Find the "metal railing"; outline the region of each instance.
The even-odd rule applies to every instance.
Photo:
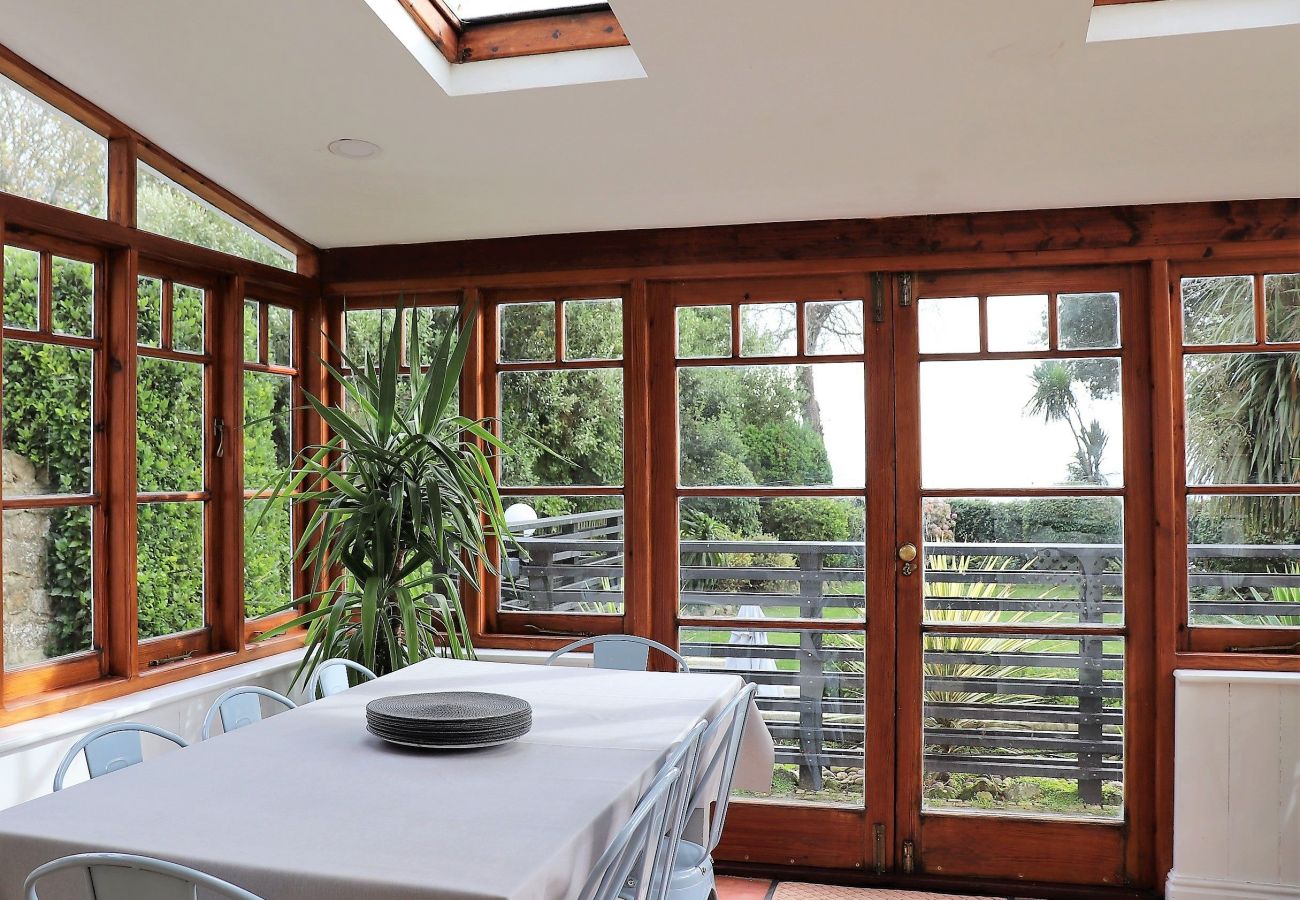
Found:
[[[929,637],[924,652],[925,768],[932,778],[960,772],[987,776],[1064,778],[1077,781],[1082,803],[1101,804],[1103,783],[1121,781],[1123,768],[1123,651],[1120,638],[1063,634],[1029,640],[1013,635],[961,636],[943,632],[945,624],[1066,626],[1122,623],[1124,605],[1145,599],[1123,597],[1123,548],[1117,544],[1021,543],[932,543],[925,548],[925,604]],[[820,792],[827,769],[863,769],[865,696],[863,546],[854,542],[685,540],[681,544],[681,615],[716,620],[707,627],[683,629],[679,647],[696,669],[730,671],[760,685],[758,704],[776,741],[778,763],[797,767],[799,788]],[[518,537],[521,552],[511,559],[502,601],[506,609],[541,612],[618,612],[622,604],[623,510],[605,510],[530,521]],[[1198,545],[1190,548],[1193,617],[1251,624],[1256,616],[1300,626],[1300,546]],[[764,618],[843,621],[844,630],[767,629]],[[1235,559],[1243,571],[1205,571]],[[1254,571],[1283,562],[1285,571]]]

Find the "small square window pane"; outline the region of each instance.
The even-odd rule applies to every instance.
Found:
[[[172,344],[175,350],[186,352],[201,353],[204,349],[204,310],[205,292],[201,289],[193,286],[175,283],[172,292],[173,321]]]
[[[538,302],[502,304],[499,309],[500,333],[500,361],[507,362],[551,361],[556,358],[555,307],[553,302]]]
[[[5,560],[11,574],[5,580],[5,614],[4,669],[9,670],[93,650],[94,625],[92,594],[92,540],[93,510],[87,506],[59,508],[11,508],[3,511],[3,539]]]
[[[52,301],[52,329],[55,333],[84,337],[93,336],[93,312],[95,288],[95,267],[91,263],[54,256],[51,261]]]
[[[1214,345],[1252,343],[1256,340],[1254,310],[1254,278],[1248,275],[1184,278],[1181,285],[1184,333],[1183,338],[1185,345]]]
[[[37,330],[38,324],[40,266],[38,252],[5,245],[4,257],[3,323],[5,327]]]
[[[267,500],[255,499],[247,501],[244,508],[244,555],[245,615],[247,619],[256,619],[278,611],[291,601],[293,595],[293,544],[291,511],[287,503],[280,503],[269,509]]]
[[[347,310],[344,317],[344,350],[355,366],[363,366],[369,357],[373,366],[379,359],[382,349],[387,346],[392,337],[396,313],[395,308]]]
[[[920,353],[978,353],[980,348],[979,331],[979,302],[977,297],[958,297],[954,298],[926,298],[919,301],[918,318]]]
[[[996,352],[1010,352],[1048,349],[1047,325],[1048,295],[1018,295],[1014,296],[990,296],[987,300],[988,332],[988,350]]]
[[[858,354],[864,351],[863,300],[835,300],[831,301],[810,301],[805,304],[805,338],[806,352],[810,355]]]
[[[797,330],[796,303],[769,303],[765,304],[745,304],[740,307],[741,331],[741,356],[767,356],[792,355],[797,352],[796,340]]]
[[[137,289],[137,342],[140,346],[161,347],[161,311],[162,283],[160,279],[139,275]]]
[[[732,331],[731,308],[727,306],[699,306],[695,307],[682,307],[677,310],[677,350],[679,358],[707,358],[730,357],[732,348]]]
[[[204,491],[204,367],[201,363],[141,356],[137,362],[137,484],[140,492]]]
[[[1089,349],[1109,349],[1119,347],[1119,293],[1080,293],[1076,294],[1061,294],[1057,296],[1057,315],[1058,345],[1060,349],[1072,350]]]
[[[1275,343],[1300,341],[1300,273],[1264,275],[1265,308],[1267,323],[1267,340]]]
[[[260,362],[260,302],[246,298],[243,304],[243,358],[245,362],[256,363]]]
[[[268,359],[270,364],[287,367],[293,365],[292,311],[286,307],[275,305],[268,305]]]
[[[623,355],[623,324],[621,299],[568,301],[564,305],[565,329],[565,359],[572,360],[618,359]]]
[[[454,342],[459,326],[459,309],[455,306],[444,305],[429,307],[414,307],[406,312],[407,353],[406,364],[410,365],[413,359],[412,348],[418,346],[418,357],[421,368],[427,367],[434,356],[441,349],[444,340],[450,331]]]

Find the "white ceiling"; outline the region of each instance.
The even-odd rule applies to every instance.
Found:
[[[615,0],[616,11],[649,77],[641,80],[449,98],[361,0],[40,0],[0,0],[0,41],[320,247],[615,229],[1029,208],[1300,196],[1300,26],[1085,45],[1091,0]],[[364,138],[384,147],[381,157],[361,162],[335,158],[323,148],[338,137]]]

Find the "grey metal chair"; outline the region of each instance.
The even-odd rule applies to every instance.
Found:
[[[626,885],[634,882],[637,886],[631,900],[649,900],[650,875],[661,853],[661,839],[668,812],[670,792],[682,773],[676,769],[670,769],[660,774],[641,798],[630,817],[598,860],[578,896],[578,900],[618,900]]]
[[[713,805],[710,827],[704,846],[682,839],[678,843],[666,896],[672,900],[705,900],[716,895],[714,869],[711,855],[720,842],[728,809],[740,744],[757,685],[747,684],[710,724],[701,741],[703,747],[718,746],[694,783],[688,810],[703,809]]]
[[[692,812],[690,804],[704,735],[708,726],[707,722],[699,721],[684,739],[677,744],[655,777],[656,782],[675,768],[680,774],[668,797],[664,829],[653,869],[650,873],[649,900],[661,900],[666,897],[673,866],[684,830]],[[620,894],[621,900],[628,900],[637,896],[638,883],[634,875],[628,880]]]
[[[308,701],[317,699],[318,691],[322,699],[348,690],[351,686],[348,674],[348,670],[358,673],[363,681],[375,680],[377,676],[368,668],[351,660],[339,658],[331,658],[318,665],[306,685],[305,694]]]
[[[223,732],[228,733],[263,720],[260,697],[266,697],[282,705],[288,709],[296,709],[296,704],[288,698],[272,690],[258,686],[240,686],[228,690],[219,696],[208,711],[203,722],[201,731],[202,739],[207,740],[211,737],[212,727],[218,715],[221,719]]]
[[[650,649],[658,650],[674,660],[679,672],[690,672],[689,664],[677,651],[657,641],[639,636],[622,634],[592,636],[575,641],[554,652],[546,661],[546,665],[553,665],[566,654],[588,646],[592,647],[593,665],[597,668],[632,671],[647,671]]]
[[[195,900],[199,887],[206,893],[233,900],[262,900],[257,895],[210,875],[179,864],[137,855],[116,853],[83,853],[58,859],[38,867],[27,878],[24,884],[24,900],[39,900],[36,888],[36,881],[55,873],[70,870],[82,870],[88,895],[96,900]]]
[[[65,755],[54,775],[53,790],[57,792],[63,788],[65,778],[78,755],[84,752],[86,764],[91,779],[143,762],[142,734],[150,734],[171,742],[181,748],[189,746],[186,741],[172,732],[144,723],[126,722],[106,725],[91,731],[76,742]]]

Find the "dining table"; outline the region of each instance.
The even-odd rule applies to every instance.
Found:
[[[431,659],[236,730],[0,812],[0,900],[21,900],[24,878],[37,866],[65,855],[96,850],[133,853],[181,863],[234,883],[268,900],[558,900],[575,897],[595,864],[673,749],[700,720],[712,721],[744,686],[741,677],[729,674],[644,672],[442,659]],[[419,750],[389,745],[366,731],[365,707],[378,697],[440,691],[480,691],[521,697],[532,706],[532,730],[502,746],[460,751]],[[774,756],[772,738],[751,704],[737,764],[734,788],[762,793],[771,788]],[[82,881],[55,875],[39,885],[41,900],[82,900]],[[716,737],[701,758],[719,749]]]

